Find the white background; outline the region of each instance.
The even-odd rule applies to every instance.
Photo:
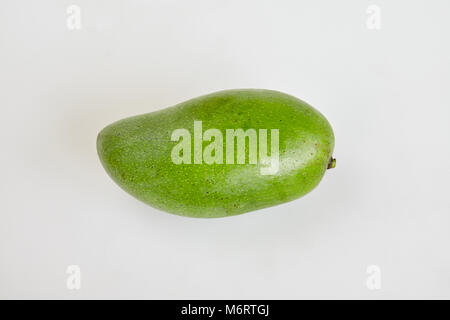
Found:
[[[35,1],[0,1],[0,106],[1,110],[0,298],[236,298],[450,298],[450,208],[449,195],[450,167],[450,35],[450,2],[446,0],[346,1],[235,1],[215,0],[167,1],[119,0]],[[96,153],[96,134],[106,125],[124,117],[154,111],[206,93],[229,88],[265,88],[283,91],[309,102],[326,116],[335,130],[337,167],[329,171],[315,191],[293,202],[231,218],[207,220],[185,218],[158,211],[134,199],[113,183],[101,166]],[[81,8],[81,30],[68,29],[66,8],[73,3]],[[66,285],[68,265],[81,267],[81,290],[69,290]],[[366,27],[368,5],[377,5],[381,10],[381,30]],[[366,284],[371,264],[381,269],[381,289],[372,291]]]

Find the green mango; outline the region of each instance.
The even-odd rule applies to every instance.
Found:
[[[123,189],[138,199],[158,209],[183,216],[208,218],[231,216],[279,204],[296,199],[312,190],[321,180],[327,168],[334,167],[336,161],[332,157],[334,146],[334,136],[332,128],[324,116],[308,104],[292,96],[277,91],[254,89],[236,89],[217,92],[192,99],[162,110],[124,119],[105,127],[97,136],[97,151],[104,168],[112,179]]]

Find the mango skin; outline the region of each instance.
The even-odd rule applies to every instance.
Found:
[[[332,128],[324,116],[308,104],[294,97],[277,91],[258,89],[237,89],[217,92],[189,100],[171,107],[158,111],[124,119],[107,126],[97,136],[97,151],[103,166],[111,178],[123,189],[138,199],[160,210],[184,216],[206,218],[231,216],[276,205],[296,199],[311,191],[321,180],[330,162],[334,146],[334,136]],[[223,132],[225,145],[225,129],[279,129],[279,171],[274,175],[261,175],[258,164],[205,164],[174,164],[171,159],[171,150],[179,142],[171,141],[171,134],[177,128],[187,128],[193,136],[194,119],[203,121],[203,132],[210,128],[217,128]],[[204,148],[210,142],[203,142]]]

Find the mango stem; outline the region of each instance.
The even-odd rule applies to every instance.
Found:
[[[336,159],[332,157],[331,157],[329,162],[328,165],[327,169],[330,169],[335,168],[336,164]]]

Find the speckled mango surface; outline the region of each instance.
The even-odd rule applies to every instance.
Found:
[[[97,136],[97,151],[103,166],[110,177],[123,189],[138,199],[156,208],[167,212],[185,216],[207,218],[231,216],[279,204],[296,199],[312,190],[321,180],[328,167],[333,167],[332,154],[334,146],[334,136],[332,128],[324,116],[308,104],[292,96],[277,91],[254,89],[237,89],[217,92],[196,98],[156,112],[135,116],[118,121],[104,128]],[[201,121],[203,132],[213,128],[222,131],[224,141],[227,129],[266,129],[269,133],[273,129],[277,129],[279,142],[278,170],[272,174],[261,174],[262,163],[249,163],[248,153],[244,164],[232,163],[188,163],[175,163],[171,157],[173,149],[179,142],[171,139],[174,130],[184,128],[193,134],[194,130],[194,121]],[[212,140],[202,142],[201,146],[205,149]],[[234,154],[237,155],[238,144],[234,143]],[[247,153],[250,152],[250,142],[246,141]],[[270,155],[270,133],[267,142]],[[190,148],[194,148],[193,140]],[[192,149],[192,157],[196,150]]]

